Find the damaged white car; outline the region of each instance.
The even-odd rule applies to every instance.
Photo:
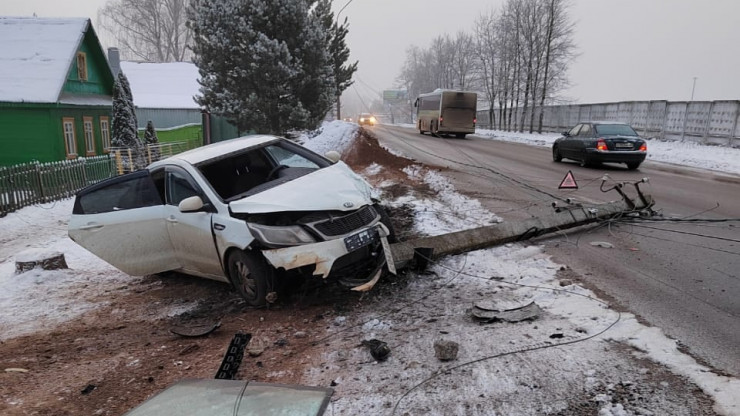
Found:
[[[109,179],[77,193],[68,233],[74,241],[112,265],[131,275],[143,275],[175,271],[231,283],[250,305],[261,306],[276,299],[279,286],[291,275],[332,277],[355,290],[369,290],[381,275],[388,254],[388,239],[393,240],[394,236],[388,216],[376,200],[372,199],[370,186],[341,161],[332,161],[294,143],[276,136],[256,135],[217,143],[179,154],[152,164],[143,170]]]

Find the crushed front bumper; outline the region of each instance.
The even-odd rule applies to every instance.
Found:
[[[385,240],[383,246],[388,248],[387,239],[389,231],[381,222],[376,225],[366,228],[343,238],[303,245],[277,249],[262,250],[263,255],[273,267],[289,270],[304,266],[315,265],[314,275],[328,277],[336,261],[340,258],[363,249],[370,245],[377,245]],[[386,251],[385,256],[378,256],[378,265],[362,283],[351,290],[370,290],[378,280],[385,260],[390,258],[390,253]]]

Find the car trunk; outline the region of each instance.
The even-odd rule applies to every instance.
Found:
[[[643,142],[643,140],[635,137],[625,136],[612,136],[612,137],[603,138],[607,145],[607,149],[610,151],[634,151],[639,149]]]

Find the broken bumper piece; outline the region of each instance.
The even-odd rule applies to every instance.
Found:
[[[261,251],[273,267],[289,270],[304,266],[315,265],[314,275],[328,277],[335,262],[340,258],[370,245],[385,241],[385,247],[387,243],[388,229],[381,223],[342,238],[316,243],[277,249],[265,250]],[[386,259],[390,257],[389,249],[385,254],[385,258],[381,257],[377,268],[370,273],[367,281],[351,289],[353,290],[364,291],[371,289],[379,279]]]

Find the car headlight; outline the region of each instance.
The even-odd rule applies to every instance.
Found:
[[[376,122],[376,118],[375,117],[371,117],[370,120],[371,123],[375,123]]]
[[[248,223],[247,226],[257,240],[269,246],[290,246],[313,243],[317,241],[313,237],[300,226],[270,226],[251,223]]]

